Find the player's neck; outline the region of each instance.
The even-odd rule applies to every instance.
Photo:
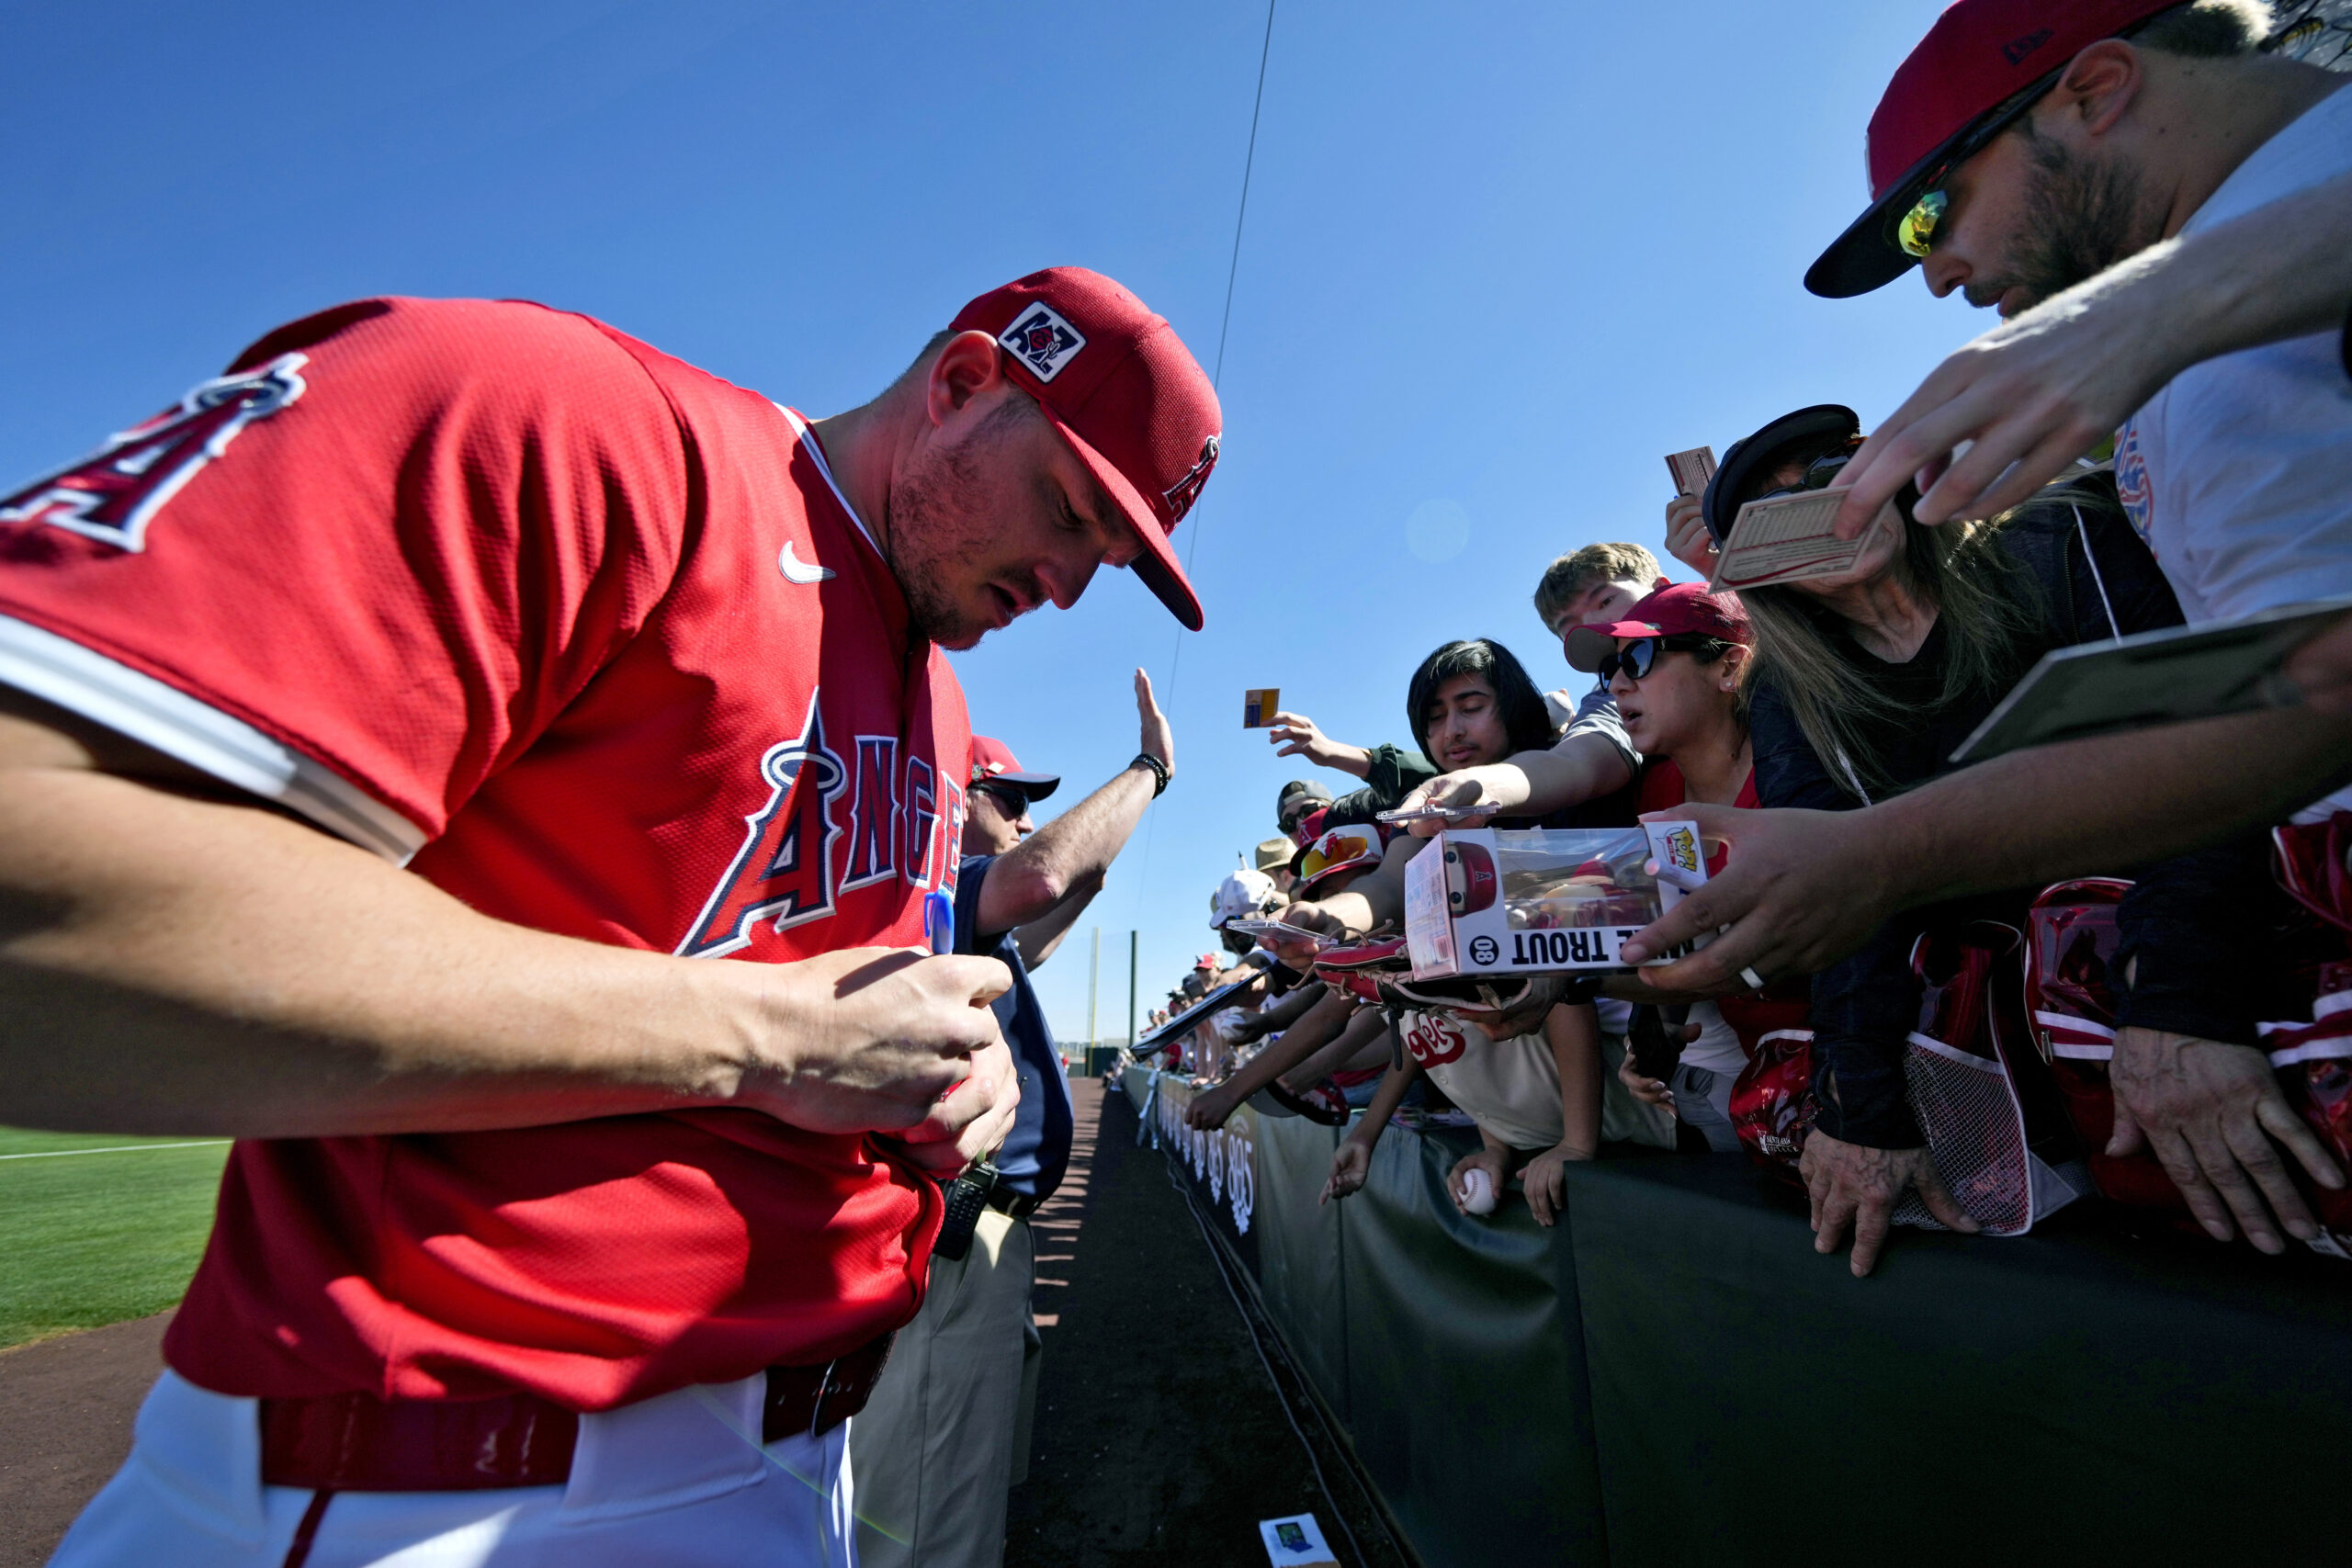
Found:
[[[809,423],[820,445],[835,483],[888,560],[895,557],[889,506],[897,422],[908,412],[892,406],[894,400],[887,395],[874,401]]]

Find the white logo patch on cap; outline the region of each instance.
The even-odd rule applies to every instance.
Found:
[[[1086,340],[1060,313],[1043,304],[1034,304],[1026,308],[1000,337],[1000,344],[1027,365],[1040,380],[1050,382],[1085,344]]]

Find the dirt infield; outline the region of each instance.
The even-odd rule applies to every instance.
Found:
[[[159,1344],[169,1312],[0,1352],[0,1568],[39,1568],[80,1508],[120,1463],[130,1446],[131,1420],[140,1400],[161,1369]]]
[[[1028,1481],[1012,1493],[1006,1556],[1007,1568],[1168,1568],[1262,1562],[1258,1519],[1313,1510],[1351,1568],[1355,1564],[1202,1238],[1158,1151],[1135,1145],[1136,1117],[1120,1094],[1106,1100],[1099,1080],[1077,1080],[1078,1145],[1063,1190],[1035,1218],[1038,1285],[1035,1303],[1046,1345]],[[0,1568],[38,1568],[80,1507],[122,1461],[138,1402],[157,1373],[165,1313],[0,1353]],[[1379,1524],[1357,1503],[1344,1517],[1379,1568],[1397,1561],[1378,1540]],[[1325,1471],[1344,1495],[1347,1485],[1326,1453]]]

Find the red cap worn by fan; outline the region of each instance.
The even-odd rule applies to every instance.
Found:
[[[2183,0],[1954,0],[1897,69],[1868,126],[1865,152],[1871,205],[1807,270],[1804,286],[1817,297],[1846,298],[1870,292],[1900,276],[1918,258],[1899,241],[1898,227],[1921,197],[2031,107],[2083,48],[2122,33]]]
[[[1115,281],[1084,268],[1058,267],[1038,271],[972,300],[953,320],[950,330],[989,332],[1001,347],[1009,378],[1031,396],[1119,506],[1145,547],[1134,570],[1186,628],[1198,631],[1204,619],[1199,599],[1184,575],[1169,536],[1193,506],[1218,459],[1222,412],[1209,379],[1167,322]]]
[[[1012,752],[1001,740],[974,734],[971,740],[969,784],[995,783],[1015,786],[1032,802],[1049,796],[1058,785],[1059,775],[1024,772]]]
[[[1657,591],[1632,605],[1618,623],[1578,626],[1569,632],[1565,647],[1571,666],[1587,673],[1599,671],[1602,658],[1616,650],[1617,639],[1696,634],[1746,646],[1751,640],[1747,616],[1736,593],[1709,594],[1703,583],[1685,582]]]

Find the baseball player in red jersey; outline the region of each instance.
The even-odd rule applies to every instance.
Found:
[[[61,1564],[850,1562],[845,1425],[919,1300],[943,1206],[935,1182],[1001,1138],[1013,1105],[1010,1063],[987,1005],[1008,982],[993,960],[926,955],[925,905],[954,890],[969,737],[962,694],[942,655],[1046,603],[1073,604],[1101,564],[1133,565],[1189,627],[1202,617],[1167,539],[1214,465],[1220,418],[1209,383],[1165,321],[1098,274],[1055,268],[977,299],[874,403],[814,423],[585,318],[521,303],[380,299],[340,307],[274,332],[179,404],[0,503],[0,1121],[61,1128],[235,1134],[214,1227],[125,1464],[59,1549]]]

